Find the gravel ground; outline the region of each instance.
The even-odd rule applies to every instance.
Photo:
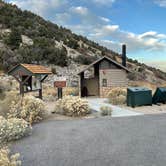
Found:
[[[94,166],[166,166],[166,114],[161,114],[159,115],[152,115],[134,116],[119,118],[109,118],[109,117],[92,119],[57,121],[47,121],[34,125],[34,128],[32,136],[27,137],[19,141],[13,143],[11,148],[13,152],[21,152],[22,166]]]

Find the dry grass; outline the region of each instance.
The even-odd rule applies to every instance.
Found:
[[[57,93],[57,89],[50,85],[44,84],[43,85],[43,96],[44,100],[49,101],[54,101],[56,99]]]
[[[78,96],[79,94],[79,89],[76,87],[65,87],[64,90],[64,94],[63,92],[64,96],[72,95],[73,96]]]
[[[46,83],[43,87],[43,96],[44,100],[49,101],[53,101],[57,99],[57,88],[53,87],[54,86],[46,85]],[[64,87],[63,90],[63,96],[69,96],[67,95],[77,96],[79,95],[79,91],[77,87]]]

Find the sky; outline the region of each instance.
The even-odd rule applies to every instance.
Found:
[[[166,71],[166,0],[4,0],[6,1],[15,4],[19,7],[24,10],[29,10],[57,24],[70,29],[75,33],[80,34],[87,37],[87,38],[97,42],[101,45],[105,46],[117,52],[121,53],[121,46],[124,42],[127,46],[127,56],[130,58],[136,59],[147,64],[161,69]]]

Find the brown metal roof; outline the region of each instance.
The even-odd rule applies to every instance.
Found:
[[[123,69],[127,71],[128,72],[130,72],[128,68],[126,67],[125,67],[117,62],[106,56],[104,56],[99,59],[95,61],[79,72],[78,74],[80,74],[86,70],[87,70],[91,67],[97,63],[99,63],[101,60],[106,59],[118,66]]]
[[[52,72],[48,69],[45,67],[40,65],[30,64],[19,64],[34,74],[52,74]]]

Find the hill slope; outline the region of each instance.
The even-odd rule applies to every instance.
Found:
[[[97,58],[101,56],[106,55],[121,63],[121,59],[119,54],[100,45],[94,42],[89,40],[85,37],[73,33],[68,29],[64,28],[45,20],[39,16],[36,15],[28,11],[23,11],[17,7],[17,6],[5,3],[1,0],[0,1],[0,68],[4,70],[8,70],[12,65],[19,63],[29,63],[52,64],[62,66],[67,66],[72,61],[83,64],[89,64]],[[166,79],[166,73],[162,72],[162,71],[137,62],[136,60],[128,59],[128,68],[134,72],[128,76],[130,80],[139,81],[146,81],[151,83],[158,84],[163,83]]]

